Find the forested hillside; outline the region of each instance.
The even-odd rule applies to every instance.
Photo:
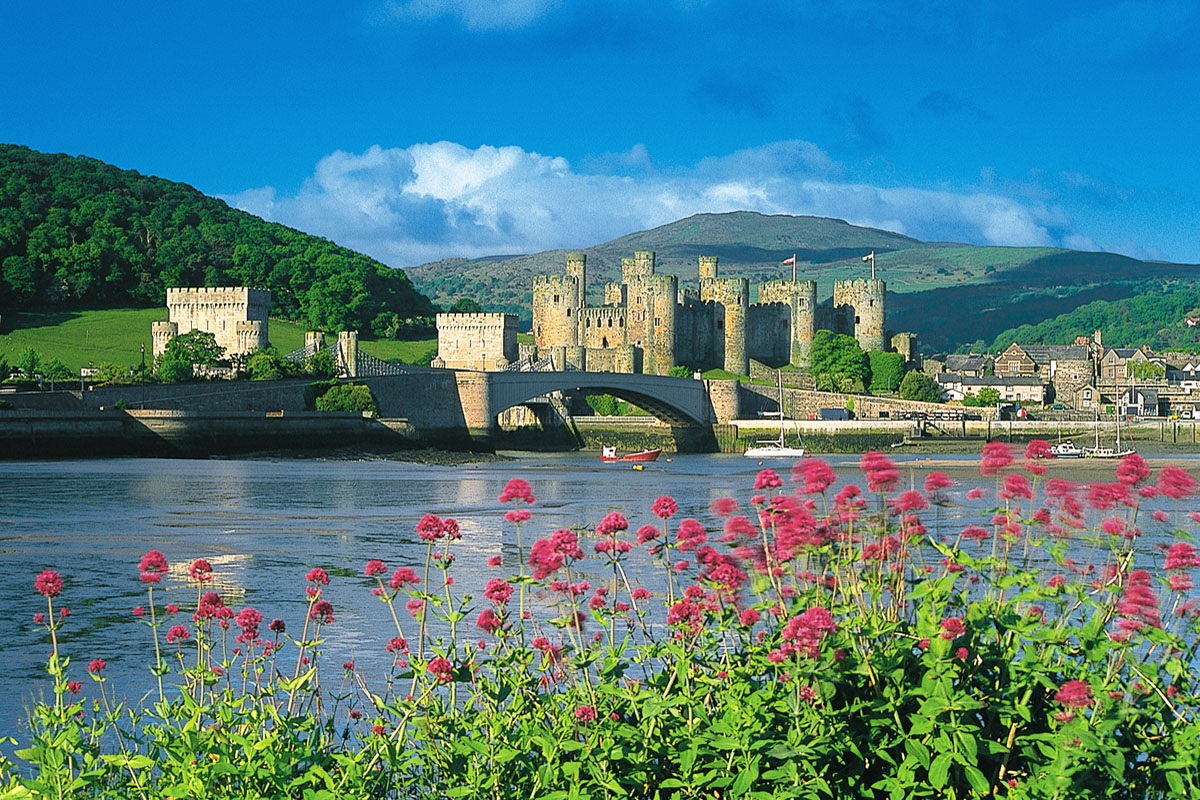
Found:
[[[434,313],[431,302],[414,288],[404,272],[330,242],[242,212],[187,185],[123,170],[92,158],[40,153],[20,145],[0,145],[0,311],[23,309],[93,308],[164,305],[166,287],[240,285],[268,288],[272,293],[272,314],[326,330],[356,328],[377,336],[395,337],[414,325],[407,321]]]
[[[1024,325],[1001,332],[991,345],[992,352],[998,353],[1014,341],[1024,344],[1071,344],[1079,335],[1089,335],[1096,330],[1102,330],[1104,345],[1111,347],[1139,347],[1146,344],[1156,351],[1200,351],[1200,327],[1188,327],[1185,318],[1200,316],[1200,287],[1175,285],[1171,287],[1150,286],[1137,296],[1111,301],[1097,301],[1085,304],[1068,313],[1031,325]]]

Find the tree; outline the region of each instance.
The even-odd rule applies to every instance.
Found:
[[[95,364],[93,379],[98,384],[108,384],[117,385],[130,383],[132,373],[130,368],[121,366],[111,362],[100,362]]]
[[[1165,368],[1160,362],[1149,361],[1129,361],[1129,367],[1130,375],[1135,378],[1140,379],[1162,379],[1165,375]]]
[[[172,337],[160,359],[186,360],[191,365],[215,366],[224,355],[226,349],[216,343],[215,334],[197,329]]]
[[[324,349],[313,353],[304,362],[304,373],[316,377],[335,377],[338,373],[338,367],[336,357],[330,349]]]
[[[868,373],[867,359],[858,343],[853,337],[843,334],[836,334],[827,330],[817,330],[814,336],[811,352],[810,372],[819,387],[823,385],[833,386],[840,391],[860,391],[867,385]],[[829,376],[829,380],[823,380],[821,376]]]
[[[449,308],[449,313],[480,313],[482,309],[479,303],[473,299],[469,298],[460,298]]]
[[[155,371],[157,378],[163,383],[178,383],[190,380],[194,377],[193,362],[177,353],[172,354],[164,353],[159,357]]]
[[[939,384],[931,377],[923,373],[914,370],[906,374],[900,385],[900,395],[902,399],[929,402],[942,402],[943,391]]]
[[[278,354],[274,347],[264,349],[258,349],[247,356],[246,363],[246,370],[252,380],[274,380],[284,377],[293,370],[293,365]]]
[[[50,381],[53,388],[55,382],[61,382],[69,380],[76,376],[61,360],[56,357],[50,357],[41,365],[41,372],[44,379]]]
[[[587,403],[597,415],[604,416],[612,416],[617,414],[617,405],[616,398],[609,394],[601,394],[599,395],[588,395],[585,399]]]
[[[902,354],[877,351],[869,351],[868,355],[870,374],[870,392],[891,392],[897,390],[903,377],[904,358]]]
[[[329,411],[370,412],[374,415],[378,415],[378,402],[367,386],[358,384],[342,384],[329,389],[314,400],[317,411]]]
[[[20,354],[16,363],[17,368],[22,372],[24,380],[34,380],[36,375],[39,371],[41,363],[40,355],[37,350],[27,346]]]
[[[979,390],[977,397],[980,407],[992,407],[999,403],[1001,396],[999,390],[992,387],[984,387]]]

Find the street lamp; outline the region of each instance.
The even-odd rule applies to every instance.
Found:
[[[140,347],[141,349],[141,401],[140,408],[144,410],[145,406],[145,346],[143,342]]]

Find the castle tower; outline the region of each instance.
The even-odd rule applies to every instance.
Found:
[[[847,327],[864,351],[885,349],[887,344],[885,336],[885,305],[886,283],[879,279],[859,279],[835,281],[833,292],[834,311],[843,315]]]
[[[581,252],[574,252],[566,254],[566,274],[576,279],[578,288],[575,307],[581,310],[586,304],[586,254]]]
[[[761,284],[759,290],[759,304],[781,304],[787,306],[790,320],[788,339],[789,362],[795,366],[806,368],[810,365],[812,341],[815,333],[816,281],[797,281],[781,280]]]
[[[714,320],[714,340],[715,360],[727,371],[742,375],[750,374],[747,343],[749,308],[749,288],[747,278],[717,278],[717,257],[699,256],[700,300],[704,303],[711,303]]]
[[[655,264],[656,254],[652,251],[635,251],[634,257],[635,275],[638,277],[648,277],[655,273]]]
[[[178,323],[166,321],[157,321],[152,324],[152,355],[155,359],[162,354],[166,349],[170,339],[179,333],[179,327]]]
[[[581,307],[577,303],[583,291],[576,276],[572,275],[535,275],[532,294],[533,304],[533,330],[535,343],[540,351],[545,348],[579,345],[579,314]]]
[[[678,280],[676,275],[654,275],[652,271],[645,282],[647,291],[649,316],[648,320],[651,324],[651,347],[646,349],[642,371],[647,374],[666,375],[676,364],[675,356],[676,352],[675,339],[677,327],[678,301]],[[651,271],[653,270],[653,253],[649,253]]]

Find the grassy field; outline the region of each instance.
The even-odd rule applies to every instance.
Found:
[[[34,313],[5,313],[0,328],[0,356],[13,366],[25,348],[34,348],[43,359],[58,358],[73,372],[91,363],[111,362],[120,365],[131,365],[140,362],[140,346],[145,343],[148,361],[152,347],[151,327],[153,322],[167,319],[166,308],[154,308]],[[412,341],[360,340],[360,349],[380,359],[413,362],[437,346],[436,338]],[[269,334],[272,345],[285,354],[304,346],[305,325],[273,319],[269,323]]]

